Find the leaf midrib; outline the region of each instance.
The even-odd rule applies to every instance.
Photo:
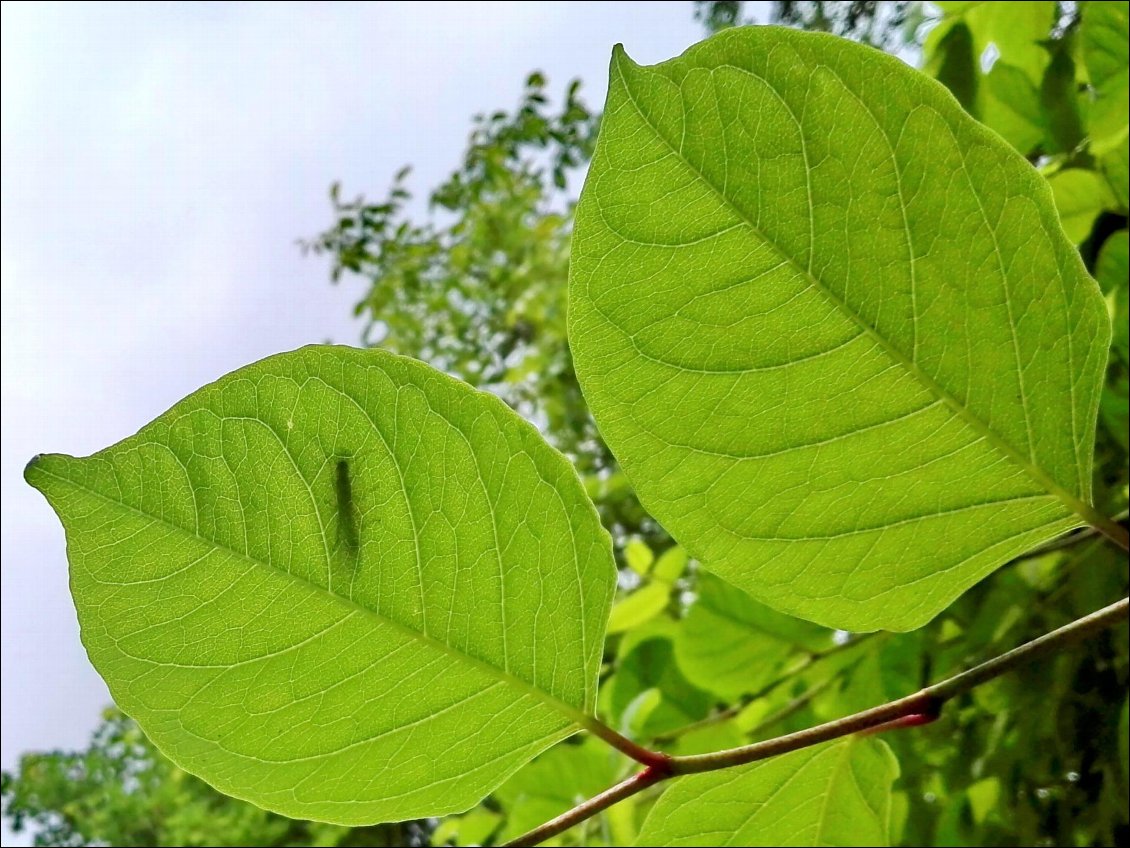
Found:
[[[635,99],[621,63],[631,61],[619,47],[613,64],[628,101],[656,138],[662,142],[678,160],[757,236],[831,304],[873,339],[895,364],[900,366],[930,392],[949,407],[966,423],[979,433],[997,450],[1027,473],[1034,481],[1059,500],[1086,523],[1099,527],[1102,519],[1094,509],[1066,490],[1011,446],[984,422],[881,335],[846,303],[760,229],[741,208],[730,199],[665,136]]]
[[[69,477],[50,471],[42,466],[42,461],[53,455],[39,456],[33,467],[38,473],[56,479],[98,499],[148,520],[153,524],[169,528],[273,573],[284,575],[295,583],[312,588],[348,609],[367,615],[426,646],[473,667],[536,698],[560,713],[581,728],[589,728],[595,720],[584,712],[530,683],[486,661],[462,652],[439,640],[370,608],[330,591],[325,587],[199,534],[160,516],[156,516],[107,495]],[[76,458],[58,454],[53,456],[74,460]]]

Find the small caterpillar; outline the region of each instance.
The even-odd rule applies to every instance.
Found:
[[[339,458],[336,465],[335,484],[339,523],[339,538],[342,544],[350,551],[356,551],[359,542],[353,503],[353,494],[348,460]]]

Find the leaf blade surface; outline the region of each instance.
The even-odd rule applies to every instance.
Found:
[[[248,366],[191,395],[131,438],[84,460],[56,455],[36,457],[25,474],[48,498],[67,529],[72,588],[88,653],[119,703],[175,762],[226,792],[288,815],[357,825],[465,810],[540,751],[578,729],[592,712],[604,630],[616,579],[609,541],[571,466],[501,402],[412,360],[377,351],[312,346]]]
[[[661,65],[641,68],[616,49],[600,142],[578,207],[571,260],[570,335],[579,378],[603,434],[646,506],[692,556],[757,599],[795,615],[850,630],[911,629],[927,621],[970,585],[1019,552],[1080,524],[1090,512],[1090,464],[1108,323],[1099,293],[1062,230],[1045,181],[1001,140],[969,118],[940,86],[891,57],[830,37],[760,26],[724,32]]]
[[[638,845],[699,846],[888,846],[891,788],[900,768],[886,744],[877,740],[851,738],[740,767],[679,778],[659,799],[642,826]]]

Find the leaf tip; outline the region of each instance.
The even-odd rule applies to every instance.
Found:
[[[39,453],[32,457],[25,465],[23,473],[24,480],[29,484],[34,486],[33,475],[35,470],[44,458],[45,454]]]
[[[629,57],[622,43],[616,43],[613,48],[612,55],[612,67],[627,67],[631,68],[638,67],[636,63]]]
[[[57,458],[63,457],[63,455],[46,453],[39,453],[34,456],[26,463],[23,473],[24,480],[30,485],[38,490],[43,491],[43,479],[42,475],[45,464]]]

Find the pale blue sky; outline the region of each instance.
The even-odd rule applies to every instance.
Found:
[[[651,63],[677,54],[702,36],[690,3],[412,3],[318,4],[11,4],[2,6],[2,36],[2,426],[2,766],[10,769],[23,750],[83,747],[108,696],[82,649],[67,588],[63,532],[44,500],[21,481],[22,466],[38,451],[85,455],[127,436],[201,384],[268,354],[327,339],[356,344],[360,329],[349,319],[359,283],[329,286],[326,261],[302,256],[294,241],[328,224],[327,186],[339,178],[348,192],[381,193],[402,163],[414,164],[413,187],[426,191],[456,164],[474,113],[514,105],[528,71],[543,69],[556,93],[575,75],[583,78],[589,103],[601,104],[609,49],[620,41],[637,61]]]

